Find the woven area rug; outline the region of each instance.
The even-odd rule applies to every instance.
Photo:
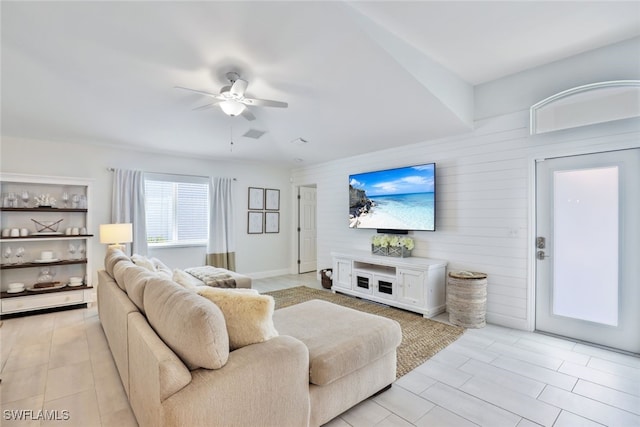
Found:
[[[396,378],[399,378],[415,368],[460,337],[465,332],[463,328],[449,325],[421,317],[422,315],[382,305],[365,300],[340,294],[335,294],[327,290],[315,289],[303,286],[264,293],[274,297],[276,309],[282,308],[314,299],[319,299],[365,312],[382,316],[398,321],[401,327],[403,336],[402,342],[397,352],[397,367]]]

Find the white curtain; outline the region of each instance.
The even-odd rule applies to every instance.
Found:
[[[112,202],[111,223],[132,223],[133,233],[133,241],[131,245],[131,252],[143,255],[147,255],[147,244],[144,187],[144,171],[115,169],[113,173],[113,183]]]
[[[210,185],[210,201],[211,205],[209,231],[209,237],[206,264],[235,271],[235,246],[233,198],[233,178],[212,178]]]

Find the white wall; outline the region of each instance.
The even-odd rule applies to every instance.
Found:
[[[98,242],[98,224],[110,223],[112,175],[106,168],[138,169],[150,172],[231,177],[237,178],[235,203],[236,219],[236,271],[258,277],[288,273],[290,264],[290,229],[287,225],[292,221],[292,213],[288,204],[281,204],[280,216],[281,222],[280,233],[274,234],[247,235],[247,187],[261,187],[281,189],[281,200],[291,200],[289,172],[281,168],[264,166],[260,164],[211,160],[119,149],[113,147],[48,141],[26,140],[2,137],[0,168],[4,173],[18,173],[89,178],[94,179],[93,194],[93,205],[90,209],[96,237],[92,241],[94,253],[98,259],[93,265],[100,269],[106,248]],[[150,250],[149,254],[160,258],[172,267],[181,268],[204,264],[205,247]]]
[[[469,270],[486,272],[489,276],[487,318],[490,322],[521,329],[533,329],[534,285],[534,169],[535,159],[640,146],[640,119],[631,119],[530,137],[528,126],[530,105],[557,92],[591,82],[640,78],[640,67],[637,62],[640,39],[630,41],[554,63],[478,87],[476,91],[477,113],[484,118],[475,122],[475,130],[465,135],[420,143],[330,162],[293,171],[293,185],[317,184],[318,212],[318,269],[330,267],[332,262],[330,251],[337,249],[369,249],[373,230],[348,229],[348,174],[430,162],[437,162],[436,232],[411,232],[417,244],[413,255],[448,260],[450,270]],[[608,66],[599,63],[604,57]]]
[[[330,251],[338,249],[368,250],[374,230],[348,229],[348,174],[364,171],[430,162],[437,162],[436,232],[410,232],[417,243],[412,255],[447,260],[449,270],[469,270],[486,272],[489,276],[487,317],[489,322],[522,329],[531,329],[531,300],[533,251],[532,172],[535,158],[626,148],[640,145],[640,120],[633,119],[564,132],[555,136],[533,137],[528,136],[528,111],[477,122],[475,131],[465,136],[405,146],[398,149],[377,152],[293,171],[294,184],[316,183],[318,200],[318,269],[330,267],[332,262]]]
[[[640,74],[640,36],[616,44],[586,52],[567,59],[562,60],[486,83],[475,87],[475,120],[494,117],[512,112],[526,110],[532,105],[564,90],[591,83],[616,80],[639,79]]]

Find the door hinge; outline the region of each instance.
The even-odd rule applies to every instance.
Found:
[[[536,253],[536,258],[539,260],[543,260],[546,258],[550,257],[548,254],[547,256],[543,250],[538,250]]]

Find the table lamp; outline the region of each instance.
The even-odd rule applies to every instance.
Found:
[[[132,236],[132,223],[119,223],[117,224],[100,224],[100,243],[109,245],[108,249],[118,249],[125,250],[125,243],[129,243],[133,241]]]

